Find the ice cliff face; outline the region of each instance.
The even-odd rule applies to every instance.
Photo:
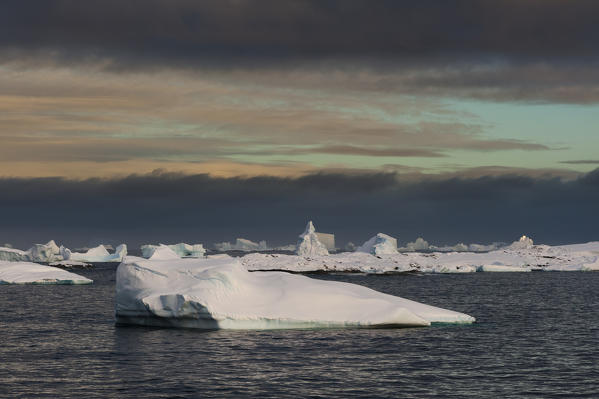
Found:
[[[363,252],[368,253],[375,256],[384,255],[393,255],[398,253],[397,246],[397,240],[392,237],[382,233],[378,233],[378,234],[367,241],[361,246],[356,249],[356,252]]]
[[[303,257],[310,257],[323,256],[330,255],[325,245],[320,242],[315,232],[315,228],[312,222],[313,221],[309,221],[304,232],[300,236],[296,248],[296,255]]]

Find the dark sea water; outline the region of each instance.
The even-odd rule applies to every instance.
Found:
[[[381,291],[468,313],[479,320],[472,326],[441,325],[428,328],[404,329],[297,330],[275,331],[204,331],[115,326],[113,316],[114,278],[115,264],[78,272],[96,281],[90,286],[0,286],[0,397],[98,398],[288,397],[509,398],[599,398],[599,273],[477,273],[461,275],[389,275],[385,276],[335,275],[316,277],[362,284]]]

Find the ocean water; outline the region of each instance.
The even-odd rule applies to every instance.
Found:
[[[361,329],[261,331],[204,331],[115,326],[113,314],[114,280],[115,265],[101,265],[78,273],[96,280],[92,286],[0,286],[0,398],[97,398],[300,397],[499,398],[599,398],[599,273],[477,273],[462,275],[320,275],[312,277],[357,283],[388,293],[471,314],[479,321],[471,326],[444,325],[410,329]]]

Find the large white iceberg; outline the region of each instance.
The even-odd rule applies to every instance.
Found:
[[[0,284],[91,284],[93,281],[82,276],[54,267],[27,262],[0,262]]]
[[[180,243],[176,244],[172,244],[168,245],[162,244],[155,245],[151,244],[143,245],[141,247],[142,256],[145,258],[150,258],[154,253],[156,249],[162,246],[167,246],[175,253],[180,257],[202,257],[205,255],[206,251],[202,244],[194,244],[192,245],[184,243]]]
[[[356,252],[363,252],[368,253],[372,255],[378,256],[383,255],[393,255],[398,253],[397,246],[397,240],[391,236],[381,233],[379,233],[367,241],[361,246],[356,249]]]
[[[300,236],[296,248],[296,254],[302,257],[314,257],[330,255],[325,245],[319,241],[318,237],[315,231],[315,228],[312,222],[313,221],[309,221],[304,232]]]
[[[426,326],[436,322],[447,323],[471,323],[476,320],[468,315],[381,293],[365,287],[347,283],[312,279],[304,276],[280,272],[249,273],[236,258],[147,260],[130,256],[117,268],[116,285],[116,323],[215,329],[257,329],[394,326],[401,327]]]
[[[215,249],[219,251],[234,251],[232,250],[249,252],[252,251],[265,251],[270,249],[267,244],[264,240],[257,243],[247,239],[241,238],[237,238],[235,242],[236,243],[224,242],[214,244]]]
[[[83,262],[121,262],[127,254],[127,248],[126,244],[121,244],[116,249],[114,253],[110,254],[104,245],[100,245],[90,249],[83,253],[72,252],[67,248],[61,247],[60,252],[64,260],[69,260]]]

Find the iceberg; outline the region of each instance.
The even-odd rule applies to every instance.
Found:
[[[116,249],[114,254],[110,254],[104,245],[100,245],[90,249],[83,253],[72,252],[67,248],[61,247],[60,252],[64,260],[69,260],[83,262],[121,262],[127,254],[127,248],[126,244],[121,244]]]
[[[151,244],[143,245],[141,247],[142,256],[145,258],[150,258],[153,254],[156,249],[162,246],[167,246],[175,253],[180,257],[202,257],[205,255],[206,251],[202,244],[194,244],[192,245],[184,243],[180,243],[176,244],[172,244],[168,245],[162,244],[155,245]]]
[[[49,262],[61,260],[63,259],[60,254],[60,250],[53,239],[45,244],[35,244],[27,251],[29,254],[29,260],[35,262]]]
[[[513,250],[524,249],[529,249],[533,247],[533,240],[525,235],[522,235],[519,240],[514,242],[506,248],[508,248]]]
[[[117,268],[116,283],[116,303],[115,307],[117,324],[130,324],[210,329],[263,329],[369,327],[406,327],[427,326],[433,323],[471,323],[476,320],[469,315],[424,304],[378,292],[363,286],[347,283],[312,279],[304,276],[280,272],[249,273],[236,258],[147,260],[142,258],[129,257]]]
[[[265,251],[270,249],[267,244],[264,240],[257,243],[247,239],[241,238],[237,238],[235,243],[226,242],[218,243],[214,244],[215,249],[219,251],[234,251],[232,250],[249,252],[252,251]]]
[[[372,255],[378,256],[383,255],[391,255],[398,254],[397,245],[397,240],[392,237],[382,233],[379,233],[367,241],[361,246],[356,249],[357,252],[363,252],[368,253]]]
[[[296,254],[302,257],[314,257],[330,255],[325,245],[319,241],[318,237],[315,231],[315,228],[312,222],[313,221],[309,221],[304,232],[300,236],[296,248]]]
[[[93,281],[82,276],[54,267],[27,262],[0,262],[0,284],[91,284]]]
[[[29,259],[29,253],[21,250],[10,247],[0,247],[0,261],[13,261],[11,262],[28,261]]]
[[[63,259],[60,253],[60,249],[53,240],[52,240],[45,244],[35,244],[27,251],[18,250],[11,247],[0,247],[0,261],[8,261],[23,262],[27,261],[38,262],[48,262],[59,261]]]

